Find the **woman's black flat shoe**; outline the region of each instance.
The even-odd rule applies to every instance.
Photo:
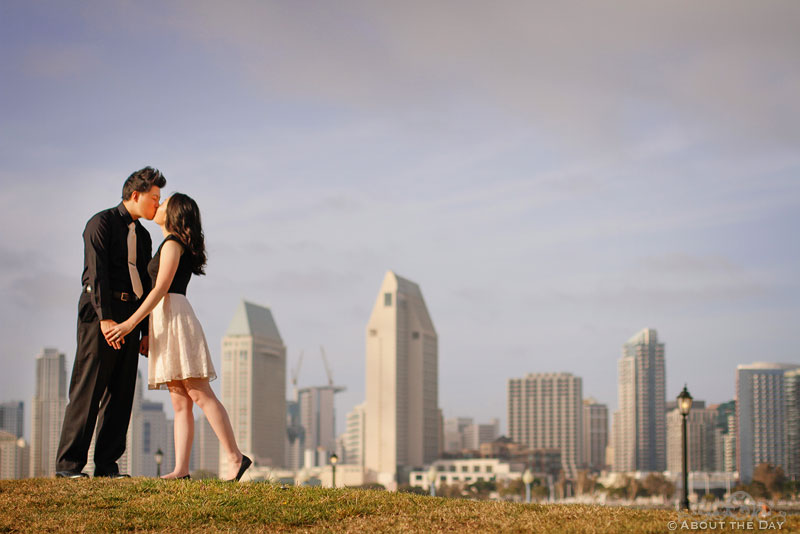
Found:
[[[188,474],[186,475],[181,477],[177,477],[177,479],[186,480],[190,480],[191,478],[190,474]]]
[[[252,460],[245,455],[243,455],[242,462],[235,479],[230,481],[239,481],[245,472],[252,464]]]

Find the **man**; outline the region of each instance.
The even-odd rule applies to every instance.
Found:
[[[78,308],[77,350],[69,389],[69,403],[66,409],[56,461],[56,476],[66,478],[88,478],[83,472],[96,423],[98,428],[94,457],[96,477],[124,478],[130,475],[120,473],[117,461],[125,451],[127,433],[134,395],[139,353],[146,356],[148,348],[147,321],[131,332],[122,342],[107,343],[104,334],[116,324],[128,318],[136,309],[151,287],[147,266],[152,254],[152,238],[137,219],[152,220],[159,205],[161,189],[167,181],[157,169],[146,167],[130,175],[124,183],[121,203],[116,207],[99,212],[89,220],[83,234],[85,255],[82,279],[83,287]]]

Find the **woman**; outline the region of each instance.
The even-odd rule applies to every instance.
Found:
[[[148,315],[150,328],[148,382],[149,389],[168,389],[175,413],[174,434],[176,465],[172,472],[162,477],[166,479],[189,478],[189,462],[194,431],[193,402],[200,407],[218,438],[228,458],[228,471],[223,478],[238,481],[252,462],[238,449],[228,414],[210,387],[209,381],[216,378],[207,343],[202,328],[185,296],[187,286],[192,274],[205,274],[206,254],[199,210],[194,200],[182,193],[175,193],[160,205],[153,220],[161,227],[165,238],[147,268],[153,282],[153,289],[131,317],[110,330],[106,336],[109,343],[124,342],[124,336]]]

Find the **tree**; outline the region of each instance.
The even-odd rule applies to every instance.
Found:
[[[445,483],[441,483],[436,490],[436,495],[441,497],[456,498],[463,498],[463,491],[458,483],[454,483],[449,485]]]
[[[510,481],[503,487],[499,489],[500,495],[505,497],[508,496],[525,496],[525,486],[524,482],[520,479],[515,479]]]
[[[580,495],[594,493],[597,482],[597,477],[592,475],[589,470],[583,469],[577,472],[576,486],[576,493]]]
[[[474,498],[481,500],[488,499],[490,493],[497,490],[497,484],[493,481],[488,481],[480,480],[468,485],[466,488]]]
[[[783,494],[786,477],[781,467],[777,467],[770,463],[762,463],[756,466],[753,475],[753,482],[761,482],[769,495],[778,500]]]
[[[650,473],[644,480],[642,484],[645,491],[650,495],[660,495],[667,499],[668,499],[675,493],[675,487],[673,483],[668,480],[660,473]]]

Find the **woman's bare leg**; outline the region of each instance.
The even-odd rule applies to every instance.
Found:
[[[176,478],[188,475],[191,450],[194,434],[194,420],[192,410],[192,399],[181,381],[172,381],[167,384],[169,389],[173,408],[175,413],[174,426],[175,467],[172,472],[163,476],[162,478]]]
[[[183,381],[184,386],[191,400],[200,407],[218,438],[223,449],[228,458],[228,471],[222,478],[228,480],[235,477],[241,465],[243,456],[237,445],[231,423],[225,408],[215,395],[206,378],[191,378]]]

